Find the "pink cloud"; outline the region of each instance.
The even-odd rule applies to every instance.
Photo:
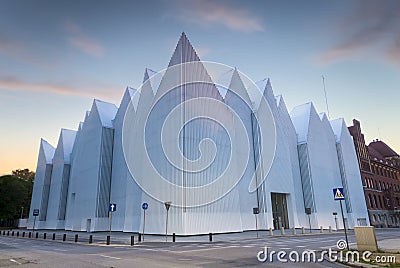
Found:
[[[344,20],[336,25],[336,30],[333,31],[339,41],[333,46],[321,54],[318,59],[319,63],[324,64],[328,64],[359,55],[368,53],[368,56],[374,55],[384,60],[394,63],[400,63],[399,48],[400,50],[400,33],[397,26],[400,25],[400,1],[386,1],[384,6],[378,1],[362,1],[356,2],[353,13]]]
[[[73,22],[69,21],[67,21],[64,25],[64,27],[65,31],[69,33],[69,37],[68,38],[70,45],[71,45],[75,48],[87,54],[95,57],[99,57],[103,56],[104,52],[104,49],[100,43],[91,38],[86,34],[85,34],[79,26]]]
[[[98,83],[85,83],[91,86],[84,85],[79,87],[64,84],[60,84],[48,82],[32,82],[23,80],[16,77],[10,76],[6,77],[0,77],[0,89],[11,91],[32,91],[36,92],[56,94],[78,96],[91,98],[95,95],[101,98],[110,99],[114,100],[117,99],[116,92],[120,92],[120,90],[117,90],[115,86],[111,86]]]
[[[92,40],[85,37],[73,37],[69,39],[69,40],[72,45],[80,50],[85,53],[96,57],[100,57],[103,55],[104,51],[103,47],[99,44]]]
[[[192,23],[208,26],[218,24],[222,25],[232,30],[249,33],[263,31],[264,29],[259,19],[253,15],[246,9],[234,7],[215,2],[212,2],[208,0],[196,0],[194,1],[179,1],[175,8],[180,13],[178,17],[182,20]]]

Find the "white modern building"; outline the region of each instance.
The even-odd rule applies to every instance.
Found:
[[[297,106],[289,113],[282,96],[275,96],[269,78],[253,84],[259,94],[255,93],[248,78],[233,68],[217,77],[199,58],[186,36],[182,34],[166,70],[158,72],[146,69],[143,84],[140,89],[127,88],[119,106],[96,99],[76,131],[62,129],[56,149],[42,139],[39,153],[28,228],[33,228],[34,221],[37,228],[82,231],[106,231],[110,225],[109,204],[117,204],[117,210],[112,213],[112,231],[143,232],[144,225],[142,204],[147,202],[145,233],[164,234],[166,229],[166,218],[168,213],[168,232],[180,235],[233,232],[258,229],[308,227],[310,218],[312,228],[342,227],[341,221],[335,222],[334,212],[340,214],[340,203],[333,200],[333,189],[343,187],[345,198],[343,205],[345,216],[349,227],[369,224],[357,158],[352,139],[343,119],[330,120],[324,113],[318,114],[312,103]],[[239,179],[234,183],[222,179],[235,177]],[[177,107],[185,112],[174,117]],[[39,209],[39,215],[35,220],[33,209]],[[165,205],[168,200],[172,203],[167,212]]]

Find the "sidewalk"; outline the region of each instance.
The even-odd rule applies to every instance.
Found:
[[[378,248],[382,250],[383,251],[387,252],[400,253],[400,238],[396,238],[392,239],[386,239],[379,241],[378,242]]]
[[[139,242],[139,233],[110,232],[95,232],[91,233],[85,232],[77,232],[61,230],[35,230],[16,229],[5,231],[7,236],[7,231],[11,237],[13,231],[15,236],[22,237],[22,233],[25,232],[24,237],[28,237],[30,231],[33,239],[36,237],[36,233],[38,233],[38,239],[43,239],[46,233],[46,240],[52,240],[54,233],[55,235],[55,240],[62,241],[64,233],[66,236],[65,241],[74,243],[76,235],[78,235],[78,243],[88,243],[91,235],[92,237],[92,244],[106,244],[107,236],[110,235],[110,244],[115,245],[127,245],[131,243],[131,236],[134,236],[134,243]],[[282,237],[281,230],[273,230],[271,237],[269,230],[261,230],[257,231],[249,231],[234,233],[212,234],[212,242],[232,242],[237,241],[252,240],[257,238]],[[202,235],[182,236],[175,235],[175,242],[180,243],[205,243],[210,242],[210,234],[206,234]],[[304,230],[304,234],[302,234],[302,229],[296,229],[296,236],[300,237],[302,236],[319,235],[336,234],[344,232],[342,231],[334,231],[330,234],[328,230],[324,230],[322,234],[320,230],[308,230],[309,229]],[[141,242],[152,243],[158,243],[167,241],[165,235],[159,235],[145,234],[143,238],[141,235]],[[284,235],[285,236],[294,236],[293,229],[286,229]],[[173,242],[173,236],[169,232],[167,239],[168,242]],[[3,235],[3,230],[0,234]]]

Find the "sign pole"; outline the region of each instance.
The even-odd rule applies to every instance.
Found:
[[[171,202],[169,201],[164,203],[166,210],[167,214],[166,212],[166,226],[165,237],[167,243],[167,239],[168,223],[168,212],[170,208],[171,204]]]
[[[112,223],[112,219],[113,213],[111,210],[110,215],[110,223],[109,234],[111,237]]]
[[[143,211],[143,225],[142,238],[144,242],[145,225],[145,218],[146,212],[145,214],[146,210],[144,208]]]
[[[167,237],[168,223],[168,211],[167,209],[166,220],[166,230],[165,237],[167,243]]]
[[[342,200],[338,200],[340,201],[340,205],[342,217],[344,229],[346,242],[347,246],[347,250],[349,250],[349,245],[348,241],[347,230],[345,221],[343,209],[342,204]]]
[[[310,214],[308,214],[309,226],[309,232],[312,233],[311,224]]]
[[[38,216],[34,216],[34,223],[33,228],[33,232],[35,232],[35,228],[36,218]]]

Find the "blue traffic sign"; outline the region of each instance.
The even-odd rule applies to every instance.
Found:
[[[148,203],[143,203],[142,205],[142,209],[145,210],[149,209],[148,208]]]
[[[109,211],[111,212],[115,212],[117,209],[117,205],[115,204],[110,204],[109,207]]]
[[[345,200],[343,188],[334,188],[333,190],[334,200]]]
[[[33,216],[39,216],[39,209],[34,209],[33,212]]]

